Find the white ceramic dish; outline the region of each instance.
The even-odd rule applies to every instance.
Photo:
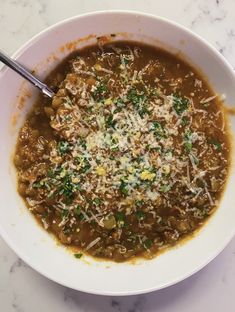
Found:
[[[171,285],[189,276],[204,266],[216,256],[226,245],[232,237],[235,231],[235,214],[233,185],[235,185],[235,174],[232,168],[227,187],[219,208],[207,224],[196,237],[179,247],[171,250],[150,261],[143,261],[133,265],[127,263],[119,264],[108,262],[98,262],[92,259],[77,260],[61,246],[57,245],[55,241],[38,225],[25,207],[16,190],[14,171],[11,159],[18,130],[37,93],[31,86],[10,70],[4,67],[0,73],[0,134],[0,233],[12,249],[27,263],[39,272],[52,280],[69,287],[91,293],[111,295],[127,295],[148,292]],[[99,36],[114,33],[119,33],[117,38],[142,41],[167,48],[174,52],[180,51],[198,68],[206,75],[216,92],[226,94],[228,103],[234,103],[235,95],[235,77],[232,69],[217,51],[197,36],[184,28],[164,19],[145,14],[126,12],[98,12],[76,17],[62,22],[44,31],[32,39],[13,56],[30,69],[35,68],[38,76],[43,77],[63,58],[69,53],[69,48],[80,47],[95,42],[95,35]],[[66,43],[86,37],[86,39],[64,46]],[[17,105],[20,99],[23,94],[25,105]],[[235,123],[233,122],[231,131],[235,132]]]

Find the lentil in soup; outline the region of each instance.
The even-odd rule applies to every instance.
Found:
[[[73,53],[60,64],[49,76],[47,80],[56,93],[53,100],[40,96],[20,131],[14,160],[18,173],[18,190],[29,209],[46,230],[54,234],[62,243],[78,250],[76,254],[78,258],[85,252],[93,256],[120,262],[139,256],[149,258],[168,247],[174,245],[184,238],[189,236],[203,224],[216,208],[225,185],[229,167],[229,145],[227,125],[220,102],[203,77],[186,62],[177,56],[151,46],[130,42],[119,42],[89,47]]]

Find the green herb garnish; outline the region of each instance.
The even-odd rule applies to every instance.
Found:
[[[185,148],[189,153],[192,149],[192,132],[188,130],[188,131],[185,132],[184,139],[184,146]]]
[[[60,155],[64,155],[65,154],[70,150],[70,146],[68,142],[66,141],[60,141],[59,143],[58,141],[57,149]]]
[[[117,146],[113,147],[111,147],[111,149],[114,153],[115,152],[119,151],[119,147]],[[110,159],[111,159],[111,158],[110,157]],[[113,157],[113,159],[114,159],[114,158]]]
[[[62,209],[61,214],[62,218],[64,218],[68,217],[69,213],[69,210],[67,209]]]
[[[209,140],[209,144],[212,144],[215,150],[221,150],[222,148],[222,146],[220,142],[214,139],[210,139],[212,140]]]
[[[124,102],[121,98],[116,98],[114,101],[115,105],[119,108],[122,108],[126,106]]]
[[[199,164],[199,160],[192,152],[191,155],[193,158],[195,164],[198,165]]]
[[[81,211],[81,209],[80,205],[77,205],[75,209],[75,213],[76,215],[80,215]]]
[[[129,63],[129,59],[127,59],[124,55],[122,59],[124,64],[127,65]]]
[[[150,239],[146,239],[143,244],[146,249],[150,249],[152,247],[153,243],[154,242]]]
[[[86,151],[87,146],[86,145],[86,141],[82,139],[80,140],[80,144]]]
[[[63,195],[68,198],[72,198],[75,191],[76,192],[77,190],[81,190],[80,185],[80,184],[72,182],[72,176],[69,174],[65,174],[64,178],[63,176],[62,178],[59,185],[57,189],[57,192],[61,195]]]
[[[145,217],[145,212],[141,210],[137,210],[136,212],[136,216],[138,220],[143,220]]]
[[[159,189],[159,191],[163,193],[167,193],[171,188],[171,186],[170,185],[164,184],[165,185],[161,185]]]
[[[99,205],[102,203],[101,199],[97,197],[97,199],[96,197],[93,201],[94,204],[98,206]]]
[[[189,105],[189,100],[186,98],[182,98],[178,96],[174,95],[173,98],[173,107],[177,114],[180,115],[186,110],[188,109]]]
[[[121,111],[123,107],[127,106],[126,105],[122,99],[120,98],[115,98],[113,102],[116,106],[117,108],[112,112],[115,114]]]
[[[44,184],[40,181],[41,182],[33,182],[32,187],[35,188],[42,188]]]
[[[61,167],[56,167],[58,168],[49,169],[47,173],[47,176],[53,179],[62,172],[63,168]]]
[[[187,151],[191,151],[192,147],[192,143],[190,142],[185,142],[184,145]]]
[[[122,212],[117,212],[115,216],[115,218],[119,227],[124,227],[124,226],[126,222],[125,214]]]
[[[181,120],[181,125],[184,126],[188,125],[189,124],[189,120],[188,119],[186,116],[183,116]]]
[[[143,160],[142,156],[138,156],[133,160],[136,161],[138,164],[141,163]]]
[[[81,253],[75,253],[74,256],[75,258],[79,259],[84,255]]]
[[[89,162],[83,167],[82,167],[80,171],[82,172],[80,173],[84,173],[88,171],[91,167],[91,164],[90,166]]]
[[[135,201],[136,206],[138,207],[142,207],[144,203],[144,201],[142,200],[139,200]]]
[[[84,158],[83,165],[81,169],[80,170],[81,173],[84,173],[88,171],[91,167],[91,166],[88,160],[86,159],[88,158]]]
[[[150,112],[144,104],[146,97],[143,91],[138,91],[134,88],[132,88],[129,92],[127,96],[127,100],[129,100],[134,106],[137,110],[140,116],[142,117],[146,114],[150,114]]]
[[[116,123],[116,120],[113,119],[113,115],[111,113],[106,120],[106,125],[107,127],[111,127],[114,128]]]
[[[79,218],[82,222],[85,218],[85,217],[83,213],[82,212],[79,214]]]
[[[128,195],[127,183],[125,183],[122,179],[121,181],[121,185],[120,183],[119,189],[122,194],[126,196],[127,195]]]
[[[140,116],[141,117],[142,117],[146,114],[150,115],[151,113],[147,108],[147,107],[143,105],[141,109],[138,110],[138,112]]]
[[[166,137],[166,132],[163,125],[159,122],[156,121],[152,122],[152,126],[150,130],[154,131],[154,135],[158,138],[162,138]]]
[[[132,104],[138,108],[139,108],[140,105],[144,102],[145,98],[145,96],[143,92],[139,92],[139,94],[135,88],[132,88],[129,92],[127,96],[127,98]]]
[[[71,233],[71,228],[67,228],[62,230],[65,235],[67,235]]]
[[[93,93],[93,97],[94,95],[95,99],[99,99],[102,100],[103,96],[107,94],[108,89],[106,85],[103,83],[99,83],[99,84],[96,88]]]
[[[81,165],[81,168],[79,169],[79,173],[86,173],[91,167],[91,166],[87,158],[83,156],[79,156],[81,157],[77,157],[75,158],[75,162],[77,165]]]

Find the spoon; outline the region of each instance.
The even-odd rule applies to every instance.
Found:
[[[0,61],[23,77],[31,83],[36,87],[41,90],[42,93],[51,98],[53,97],[55,93],[45,84],[33,75],[21,65],[17,62],[8,56],[6,55],[1,51],[0,52]]]

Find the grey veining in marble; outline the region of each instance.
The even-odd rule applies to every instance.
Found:
[[[50,281],[33,270],[14,254],[0,238],[0,312],[39,312],[43,311],[70,312],[186,312],[202,312],[206,311],[221,312],[235,312],[234,296],[235,282],[235,238],[220,255],[200,272],[180,283],[164,290],[144,295],[125,297],[104,297],[86,294],[63,287]],[[231,64],[235,69],[235,0],[115,0],[34,0],[0,0],[0,44],[3,49],[10,54],[12,53],[35,34],[56,22],[68,17],[90,11],[99,10],[121,9],[143,11],[169,18],[191,29],[212,44]]]

